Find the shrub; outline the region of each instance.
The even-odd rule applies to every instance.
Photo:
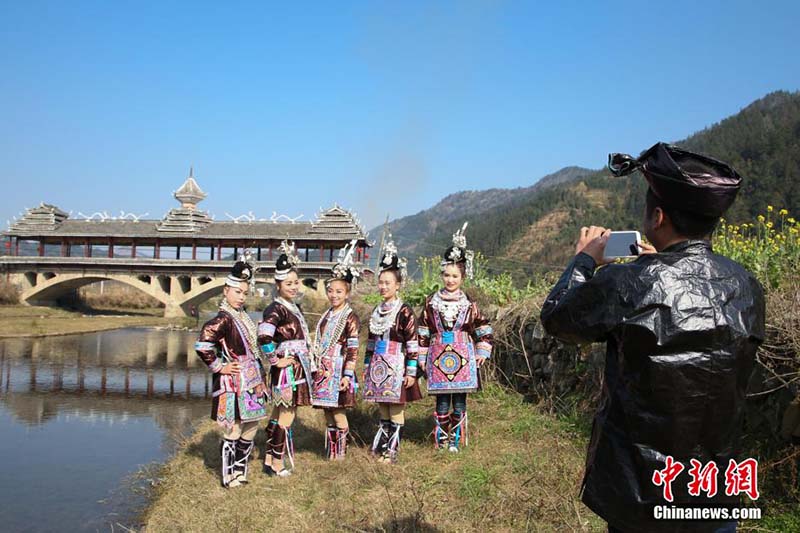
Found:
[[[758,216],[755,222],[736,225],[723,220],[713,239],[714,250],[740,263],[753,273],[767,289],[774,289],[800,266],[800,226],[796,220],[789,216],[787,209],[780,209],[776,215],[773,206],[767,206],[767,213]]]
[[[481,303],[485,303],[502,306],[544,293],[548,290],[553,281],[548,277],[540,277],[535,284],[530,281],[523,287],[519,287],[514,281],[510,273],[501,273],[493,276],[489,271],[487,259],[478,252],[474,258],[473,273],[473,279],[467,279],[464,283],[464,288],[470,295]],[[439,256],[427,258],[423,257],[417,261],[422,275],[420,279],[408,285],[403,291],[403,299],[413,306],[419,306],[423,304],[426,297],[443,287],[441,278]]]

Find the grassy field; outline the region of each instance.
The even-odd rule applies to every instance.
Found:
[[[259,455],[252,464],[249,485],[228,490],[219,487],[219,432],[214,422],[205,420],[175,458],[164,467],[162,482],[145,517],[145,531],[263,531],[274,528],[287,531],[504,531],[603,530],[604,524],[579,502],[578,495],[585,450],[585,437],[569,425],[537,412],[534,406],[524,403],[521,396],[494,385],[470,397],[470,445],[457,455],[435,451],[430,440],[432,401],[429,397],[409,406],[399,465],[378,464],[370,457],[367,443],[373,438],[377,417],[375,407],[362,403],[348,414],[356,443],[350,446],[346,461],[331,463],[323,458],[323,414],[310,408],[301,409],[294,429],[297,453],[295,475],[285,479],[267,478],[260,470],[263,429],[258,434]]]
[[[194,320],[187,321],[183,319],[163,319],[163,309],[148,309],[132,312],[115,309],[105,309],[93,310],[91,314],[48,307],[39,307],[19,305],[0,306],[0,338],[74,334],[108,330],[126,327],[143,326],[194,325]]]

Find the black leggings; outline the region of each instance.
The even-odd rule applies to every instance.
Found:
[[[436,395],[436,413],[442,415],[448,414],[452,403],[453,413],[459,415],[466,412],[466,393],[454,393],[452,394],[440,394]]]

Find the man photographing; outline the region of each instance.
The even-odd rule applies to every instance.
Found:
[[[726,495],[724,474],[731,458],[737,461],[746,387],[757,349],[764,337],[764,298],[761,286],[740,264],[712,252],[710,238],[720,217],[732,204],[741,185],[741,177],[725,163],[658,142],[637,159],[621,154],[609,155],[609,168],[617,177],[640,171],[649,184],[644,217],[644,232],[652,246],[643,245],[642,255],[633,262],[596,268],[609,261],[603,256],[610,231],[596,226],[581,228],[575,256],[543,304],[541,319],[547,332],[569,343],[608,342],[601,404],[595,418],[582,488],[582,501],[609,524],[609,531],[735,531],[737,522],[659,521],[654,518],[653,506],[737,506],[739,497]],[[716,464],[718,488],[715,495],[690,496],[687,487],[690,478],[686,470],[671,483],[674,502],[665,501],[664,488],[653,482],[653,473],[665,468],[668,456],[690,468],[690,460]]]

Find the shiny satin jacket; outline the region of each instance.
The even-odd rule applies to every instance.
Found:
[[[196,346],[196,352],[213,373],[212,392],[220,390],[221,369],[226,363],[222,357],[222,341],[224,341],[229,351],[242,358],[246,353],[244,342],[235,325],[234,320],[226,311],[220,311],[216,316],[203,325]],[[211,419],[216,421],[219,399],[216,395],[212,401],[212,406]]]
[[[279,347],[282,342],[304,340],[308,342],[299,319],[284,304],[274,300],[263,312],[263,318],[258,328],[258,344],[262,346],[273,342]],[[311,404],[308,382],[304,382],[296,387],[293,403],[297,406],[306,406]],[[305,370],[296,357],[293,367],[295,379],[299,380],[306,379]],[[270,369],[270,386],[277,385],[280,368],[273,366]],[[283,357],[283,354],[277,356]]]
[[[477,357],[491,358],[493,338],[493,331],[489,319],[482,314],[476,303],[467,296],[470,303],[470,307],[460,330],[468,334],[475,343],[475,352]],[[439,313],[431,304],[432,296],[429,296],[426,301],[418,323],[419,358],[419,362],[427,362],[428,353],[432,338],[441,332],[437,326],[435,316]]]
[[[627,531],[712,531],[718,524],[703,522],[654,521],[653,505],[669,505],[663,496],[664,487],[652,483],[654,470],[664,470],[667,455],[684,464],[685,470],[671,483],[675,504],[735,505],[739,498],[725,496],[725,473],[731,459],[738,460],[745,391],[758,346],[764,337],[764,298],[761,286],[740,264],[713,253],[707,241],[684,241],[656,254],[643,255],[632,263],[610,265],[595,272],[595,261],[586,254],[577,254],[543,304],[541,319],[547,332],[568,343],[608,342],[601,405],[594,422],[583,483],[583,501],[610,524]],[[688,496],[690,460],[695,459],[705,465],[713,460],[719,469],[717,495],[713,498]]]
[[[274,301],[263,311],[263,318],[262,322],[273,326],[274,330],[265,335],[263,334],[262,329],[259,330],[258,341],[260,345],[267,344],[272,341],[277,345],[285,341],[294,340],[306,340],[301,324],[297,317],[285,306],[279,302]]]
[[[343,371],[355,372],[359,348],[359,338],[360,320],[353,310],[346,319],[344,329],[336,343],[341,346],[341,353],[344,359],[343,366]],[[348,407],[354,407],[356,404],[356,396],[354,387],[350,387],[348,390],[339,392],[339,407],[343,408]],[[326,314],[321,318],[319,326],[320,332],[323,332],[327,326],[328,319]]]
[[[417,378],[418,374],[417,362],[419,353],[419,342],[417,321],[412,308],[404,302],[398,311],[393,325],[388,328],[388,340],[402,344],[404,348],[405,362],[405,376]],[[422,398],[418,381],[415,381],[411,387],[401,387],[400,403],[404,403],[418,400]],[[369,332],[364,361],[365,369],[369,364],[374,353],[376,344],[383,336]]]

